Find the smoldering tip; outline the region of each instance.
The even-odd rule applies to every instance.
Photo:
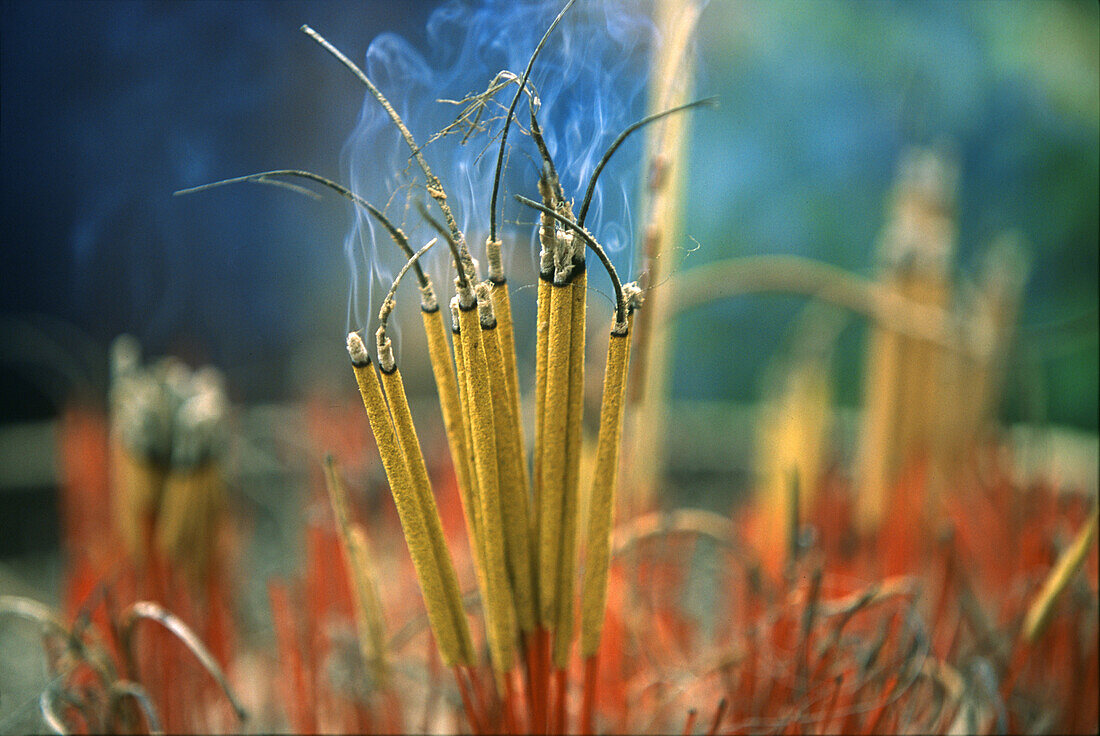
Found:
[[[370,357],[364,342],[357,332],[349,332],[347,339],[347,349],[353,364],[357,366],[362,366],[370,363]]]
[[[644,291],[636,281],[623,284],[622,289],[624,301],[629,312],[632,312],[640,308],[644,300]]]

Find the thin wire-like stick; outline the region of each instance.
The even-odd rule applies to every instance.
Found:
[[[109,712],[117,716],[118,708],[125,698],[131,698],[137,703],[145,719],[148,733],[152,736],[158,736],[164,733],[157,711],[147,690],[139,684],[128,680],[120,680],[113,683],[109,689]]]
[[[396,291],[401,280],[409,269],[417,265],[419,258],[423,255],[438,242],[438,238],[432,238],[428,243],[411,256],[399,271],[395,277],[379,311],[380,331],[384,331],[389,317],[396,305],[395,298]]]
[[[232,706],[239,721],[243,722],[248,719],[248,714],[234,692],[221,668],[211,653],[192,630],[179,618],[156,603],[149,601],[138,601],[130,606],[123,618],[120,628],[124,650],[132,663],[134,661],[133,634],[136,623],[142,619],[149,619],[160,624],[182,642],[195,656],[203,667],[216,680]]]
[[[427,207],[422,201],[417,200],[415,205],[419,213],[425,221],[445,239],[452,254],[455,264],[459,289],[471,288],[470,279],[477,279],[476,271],[467,274],[467,270],[471,267],[472,263],[468,263],[464,260],[456,242],[445,226],[432,216]]]
[[[247,182],[273,185],[294,186],[268,178],[275,176],[285,176],[302,178],[315,182],[332,190],[363,208],[379,222],[403,252],[408,259],[415,255],[403,231],[398,227],[382,212],[367,200],[339,183],[309,171],[292,169],[279,169],[226,179],[176,191],[172,196],[181,196],[196,193],[230,184]],[[422,285],[427,284],[427,278],[418,263],[416,269],[418,280]],[[308,189],[297,188],[306,193],[313,194]]]
[[[490,228],[489,239],[496,241],[497,203],[504,156],[508,132],[517,103],[522,95],[535,61],[548,38],[568,10],[574,5],[575,0],[569,0],[558,14],[543,35],[531,56],[519,84],[520,88],[513,99],[506,116],[500,142],[490,204]]]
[[[631,134],[648,124],[674,113],[703,105],[716,105],[717,97],[710,97],[701,99],[671,108],[648,116],[632,124],[621,132],[607,149],[591,175],[586,192],[577,216],[577,223],[583,226],[587,215],[598,177],[612,156]]]
[[[355,74],[366,86],[394,123],[408,146],[426,178],[428,194],[435,200],[444,216],[451,233],[465,256],[466,250],[465,241],[447,201],[447,196],[438,177],[432,172],[407,126],[389,101],[358,66],[308,25],[302,25],[301,30],[311,37]]]

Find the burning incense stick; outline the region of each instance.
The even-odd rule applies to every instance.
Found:
[[[494,304],[488,284],[482,283],[476,287],[479,308],[482,338],[486,353],[496,447],[499,485],[507,567],[513,592],[518,624],[523,632],[533,631],[536,620],[530,553],[527,536],[529,523],[528,494],[525,469],[525,457],[514,430],[516,421],[504,367],[504,359],[499,338],[499,326],[492,311]]]
[[[359,388],[385,469],[423,594],[431,625],[442,659],[447,666],[472,664],[475,660],[468,628],[452,565],[448,574],[440,569],[429,534],[442,535],[439,519],[425,520],[402,447],[399,443],[377,374],[361,338],[355,332],[348,335],[348,349]]]
[[[482,562],[486,570],[488,600],[485,607],[490,635],[490,646],[494,667],[499,676],[511,669],[516,622],[512,593],[507,572],[498,462],[488,363],[481,326],[492,317],[492,303],[479,300],[475,297],[465,305],[460,294],[458,303],[463,360],[467,377],[472,443],[479,497],[480,518],[479,529],[484,551]]]

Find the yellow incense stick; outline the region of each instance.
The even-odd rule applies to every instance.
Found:
[[[385,653],[385,626],[377,585],[377,579],[370,561],[369,545],[364,529],[352,523],[346,489],[340,479],[333,458],[329,455],[325,460],[325,473],[326,485],[342,541],[342,545],[349,570],[351,587],[354,592],[353,602],[361,656],[377,687],[384,688],[388,677],[388,666]]]
[[[572,292],[567,282],[550,286],[550,313],[547,348],[545,409],[543,424],[540,500],[540,515],[539,598],[541,623],[548,629],[554,628],[557,610],[558,575],[561,563],[562,515],[566,476],[565,458],[567,446],[566,424],[568,416],[570,332],[572,304]]]
[[[488,622],[491,658],[498,675],[511,669],[515,631],[515,614],[505,561],[505,548],[498,473],[496,443],[487,360],[475,301],[467,306],[459,305],[461,341],[468,385],[467,398],[469,406],[473,450],[481,511],[479,526],[484,552],[482,560],[488,585],[488,598],[484,606]]]
[[[401,374],[392,357],[392,348],[382,326],[378,334],[378,346],[381,380],[390,409],[396,434],[403,451],[412,483],[445,590],[455,592],[455,598],[448,597],[448,602],[455,617],[465,623],[465,614],[453,565],[443,532],[442,526],[422,452],[409,407]]]
[[[440,406],[464,512],[469,537],[472,545],[475,537],[476,529],[473,523],[473,490],[471,484],[471,459],[469,453],[468,430],[464,416],[456,374],[447,341],[445,319],[438,306],[432,311],[422,308],[421,314],[427,342],[429,356],[439,395]],[[460,360],[460,350],[456,350],[456,358]]]
[[[139,565],[143,564],[150,540],[148,534],[160,503],[165,481],[166,473],[160,465],[137,457],[117,439],[112,444],[112,509],[116,527],[120,533],[131,557]]]
[[[503,279],[498,282],[490,281],[491,297],[498,324],[496,331],[503,360],[503,367],[511,409],[510,413],[512,421],[511,433],[515,438],[515,443],[521,454],[521,468],[525,489],[529,487],[529,480],[527,476],[526,447],[522,421],[521,397],[518,381],[518,373],[517,358],[514,340],[514,326],[507,283]]]
[[[508,388],[514,404],[514,413],[517,419],[515,426],[519,434],[519,446],[524,448],[520,407],[520,394],[518,382],[518,372],[514,339],[514,329],[509,292],[501,258],[501,248],[502,244],[500,240],[487,240],[486,247],[488,266],[488,277],[495,314],[498,324],[498,337],[505,362],[505,372]]]
[[[463,431],[466,448],[466,474],[469,485],[467,496],[470,506],[464,510],[471,544],[476,556],[475,561],[480,570],[482,555],[480,528],[480,504],[473,450],[468,392],[468,383],[463,352],[457,300],[453,298],[451,302],[452,320],[453,352],[456,368],[460,410],[463,420]]]
[[[498,465],[498,473],[507,567],[514,597],[518,624],[524,632],[533,631],[536,621],[531,581],[532,573],[530,551],[527,537],[529,512],[522,450],[512,429],[515,423],[505,372],[498,323],[481,321],[481,333],[486,355],[491,394]],[[479,304],[492,304],[488,285],[479,283],[477,290]]]
[[[185,569],[191,582],[197,584],[205,578],[214,549],[218,518],[224,507],[223,482],[219,465],[209,460],[194,468],[175,469],[166,475],[157,516],[155,534],[157,547]]]
[[[438,568],[427,525],[422,517],[420,507],[403,451],[398,441],[382,391],[380,382],[361,338],[355,332],[348,335],[348,348],[357,382],[386,473],[424,599],[430,624],[443,662],[449,667],[459,664],[472,665],[475,661],[468,626],[464,614],[460,617],[453,615],[456,608],[461,611],[461,597],[456,585],[448,591],[445,580],[454,583],[453,568],[450,576],[444,576]]]
[[[630,356],[631,338],[628,327],[626,333],[611,332],[604,378],[596,456],[590,500],[588,521],[585,570],[582,592],[581,656],[586,658],[596,653],[601,638],[606,602],[608,573],[623,416],[625,389]]]
[[[1083,564],[1087,553],[1096,537],[1098,524],[1098,508],[1094,501],[1090,518],[1078,533],[1070,547],[1063,552],[1047,578],[1041,591],[1029,609],[1025,618],[1023,630],[1028,642],[1035,642],[1042,636],[1050,622],[1056,601]]]
[[[519,418],[520,400],[521,396],[518,383],[518,370],[514,336],[514,327],[508,287],[505,281],[491,282],[491,297],[498,323],[498,334],[504,361],[505,376],[515,415]],[[522,434],[522,423],[518,420],[514,426],[520,432],[519,439],[521,447],[525,445]]]
[[[364,654],[371,669],[375,684],[379,689],[387,687],[389,676],[389,664],[386,656],[385,631],[385,620],[379,597],[377,577],[369,563],[371,557],[368,539],[362,525],[355,523],[350,526],[347,536],[348,552],[350,559],[358,561],[354,563],[355,569],[357,598],[363,601],[356,606],[357,626],[360,632],[366,631],[367,641],[364,642],[363,632],[359,634],[361,650],[365,642],[370,646]]]
[[[571,288],[571,313],[569,359],[569,388],[565,466],[566,472],[562,507],[561,558],[558,587],[554,647],[554,663],[557,668],[567,667],[573,628],[575,579],[576,575],[579,471],[583,431],[584,357],[587,281],[583,258],[583,243],[580,243],[581,259],[575,259]]]
[[[465,512],[475,570],[480,596],[483,601],[489,600],[485,558],[484,536],[480,531],[483,527],[481,506],[474,463],[470,415],[468,400],[468,384],[463,354],[457,297],[453,297],[450,304],[452,315],[452,328],[460,403],[463,412],[466,443],[469,449],[467,461],[471,488],[469,496],[470,506]]]
[[[532,493],[533,501],[533,532],[536,549],[535,559],[539,558],[536,547],[540,544],[542,519],[541,507],[542,468],[543,460],[547,357],[550,314],[551,286],[553,279],[553,266],[551,257],[553,221],[543,214],[539,234],[542,250],[540,256],[540,270],[537,289],[535,413],[535,435],[533,457]],[[538,576],[542,569],[540,565],[536,571]]]

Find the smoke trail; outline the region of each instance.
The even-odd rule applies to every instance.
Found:
[[[366,53],[365,70],[405,120],[447,193],[460,227],[465,231],[475,258],[483,258],[496,149],[506,109],[516,89],[514,82],[500,88],[485,105],[470,107],[472,97],[486,90],[503,69],[520,75],[543,32],[560,9],[561,2],[515,2],[491,0],[476,4],[455,1],[438,8],[428,20],[426,49],[422,52],[394,33],[377,36]],[[547,42],[529,79],[542,104],[537,115],[567,197],[579,199],[602,152],[621,129],[643,115],[649,56],[657,40],[654,26],[635,1],[597,0],[574,5]],[[393,125],[376,101],[367,95],[356,128],[343,149],[342,163],[352,189],[376,204],[405,229],[414,248],[432,236],[415,209],[415,200],[427,201],[423,177]],[[629,210],[640,173],[641,135],[628,142],[603,173],[590,210],[588,225],[610,252],[632,250]],[[353,283],[349,314],[353,328],[367,325],[372,307],[360,301],[373,281],[386,282],[402,260],[395,247],[358,214],[345,241]],[[531,253],[525,243],[535,218],[512,201],[512,191],[534,196],[539,168],[537,150],[528,136],[513,132],[510,136],[500,200],[505,256],[518,249]],[[443,249],[436,249],[427,264],[442,292],[449,290],[450,264]],[[529,102],[521,99],[514,124],[528,130]],[[463,124],[448,129],[465,110]]]

